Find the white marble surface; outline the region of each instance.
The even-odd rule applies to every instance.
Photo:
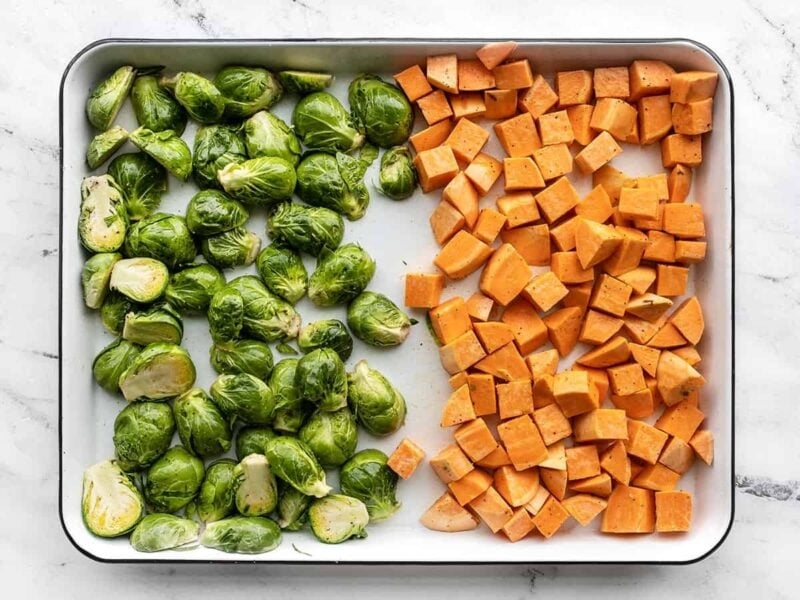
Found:
[[[655,6],[637,1],[543,3],[514,1],[490,4],[473,0],[450,3],[427,0],[381,1],[267,0],[150,0],[93,2],[35,1],[5,3],[0,33],[4,48],[0,62],[0,411],[0,575],[5,593],[27,598],[148,597],[191,598],[220,593],[229,598],[272,597],[444,597],[457,588],[462,598],[579,597],[658,597],[667,592],[676,597],[735,598],[757,595],[768,598],[797,598],[797,539],[800,532],[800,439],[798,427],[796,323],[800,322],[800,286],[795,259],[800,253],[800,227],[795,198],[800,185],[800,50],[800,9],[785,1],[760,0],[700,3],[695,0],[675,0]],[[58,135],[57,93],[60,76],[69,59],[88,42],[104,37],[340,37],[689,37],[714,48],[733,74],[736,103],[736,324],[737,460],[736,523],[727,541],[715,554],[699,564],[677,567],[540,566],[468,568],[227,566],[149,566],[96,564],[77,552],[62,534],[57,513],[58,465],[57,419]]]

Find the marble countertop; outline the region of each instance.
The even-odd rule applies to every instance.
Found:
[[[637,0],[557,3],[510,1],[492,6],[473,0],[456,3],[416,0],[370,2],[306,0],[215,2],[211,0],[148,0],[93,3],[59,0],[8,3],[0,29],[5,48],[0,63],[0,289],[0,410],[0,576],[8,593],[27,598],[89,598],[93,596],[192,598],[220,591],[226,598],[324,596],[398,598],[447,596],[456,588],[463,598],[579,597],[659,597],[667,590],[676,597],[731,598],[754,596],[773,598],[796,598],[797,538],[800,533],[800,406],[791,391],[798,387],[796,325],[800,320],[800,288],[795,257],[800,256],[800,224],[794,196],[800,187],[800,11],[779,0],[671,1],[654,8]],[[109,37],[264,38],[365,37],[685,37],[703,42],[719,54],[732,74],[736,97],[736,398],[736,520],[731,534],[719,550],[699,564],[676,567],[569,566],[435,567],[317,567],[222,565],[102,565],[79,554],[64,536],[58,518],[58,125],[57,94],[61,73],[72,56],[92,40]]]

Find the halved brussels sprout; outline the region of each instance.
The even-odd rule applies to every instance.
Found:
[[[267,111],[263,110],[256,113],[244,122],[243,129],[245,144],[249,158],[268,156],[281,158],[287,161],[294,167],[298,165],[302,151],[299,141],[290,127],[282,119]]]
[[[124,252],[129,258],[138,257],[145,257],[159,260],[165,264],[169,269],[173,269],[180,265],[191,263],[197,255],[197,250],[191,233],[187,226],[185,219],[181,216],[164,213],[154,213],[133,224],[129,229],[124,246]]]
[[[247,424],[263,425],[270,423],[275,404],[272,392],[265,382],[249,374],[241,373],[237,374],[222,374],[211,384],[210,395],[219,408],[229,417],[234,417]]]
[[[347,406],[347,377],[344,364],[339,356],[332,348],[319,348],[307,354],[300,359],[296,368],[295,383],[301,398],[315,404],[321,411],[334,411]]]
[[[122,259],[122,255],[118,253],[101,253],[93,255],[84,264],[81,275],[84,302],[87,307],[93,309],[99,309],[103,304],[108,293],[111,274],[114,264],[118,261]]]
[[[334,79],[333,75],[328,73],[290,70],[278,72],[278,78],[286,92],[300,95],[304,95],[315,92],[322,91],[331,85]]]
[[[135,69],[131,66],[122,66],[116,70],[107,78],[98,84],[92,91],[86,103],[86,112],[89,122],[98,130],[105,131],[112,125],[121,107],[129,93],[135,77]]]
[[[309,280],[308,293],[309,297],[316,306],[326,307],[348,303],[359,295],[369,284],[375,272],[376,263],[366,251],[356,244],[345,244],[332,252],[323,254]]]
[[[106,460],[88,467],[84,472],[83,477],[81,510],[83,521],[91,533],[100,537],[109,538],[121,536],[132,530],[144,515],[144,502],[140,493],[130,479],[113,460]]]
[[[93,170],[97,168],[108,160],[127,141],[129,134],[122,126],[115,126],[105,131],[100,133],[94,137],[87,148],[86,157],[86,161],[89,168]]]
[[[120,376],[119,386],[126,400],[131,401],[143,399],[162,400],[177,396],[191,388],[195,381],[196,373],[194,365],[188,352],[180,346],[167,343],[155,343],[149,345],[132,361],[130,365]]]
[[[349,404],[359,423],[369,432],[377,436],[384,436],[395,432],[403,425],[407,410],[405,401],[402,395],[389,381],[384,375],[369,366],[366,360],[362,360],[357,363],[353,372],[348,374],[348,398]]]
[[[167,403],[142,401],[129,404],[118,414],[114,422],[113,441],[118,464],[124,471],[138,471],[148,467],[169,449],[175,429],[175,422],[171,407]]]
[[[201,545],[229,553],[252,554],[258,554],[270,551],[278,547],[281,542],[281,530],[273,520],[263,517],[252,517],[234,516],[210,523],[206,527],[200,541]]]
[[[162,166],[147,154],[142,152],[120,154],[112,160],[108,168],[108,174],[113,177],[121,193],[130,221],[137,221],[145,217],[157,209],[161,202],[162,196],[167,190],[167,172]]]
[[[328,494],[332,489],[327,483],[324,471],[318,462],[310,448],[297,438],[286,436],[278,436],[267,442],[266,457],[273,472],[282,480],[304,494],[320,498]]]
[[[237,463],[233,460],[224,458],[210,464],[207,469],[196,500],[197,515],[200,520],[206,523],[220,520],[233,513],[235,508],[234,493],[235,476],[234,471]]]
[[[326,92],[316,92],[302,98],[295,106],[292,118],[294,129],[303,144],[311,150],[318,150],[333,153],[338,152],[349,152],[357,149],[364,143],[365,137],[353,127],[349,115],[339,100],[334,96]]]
[[[256,264],[257,271],[268,290],[294,305],[306,292],[308,281],[308,275],[305,267],[299,255],[291,249],[271,244],[263,249],[257,257]]]
[[[309,417],[299,432],[299,439],[303,441],[313,453],[323,468],[328,469],[340,466],[351,457],[356,450],[358,438],[356,419],[347,407],[331,412],[317,411]]]
[[[191,151],[186,143],[173,130],[164,130],[157,133],[143,127],[139,128],[130,133],[130,140],[138,147],[180,180],[186,181],[191,173],[192,167]]]
[[[236,128],[222,125],[207,125],[199,128],[195,135],[193,153],[193,168],[194,180],[201,189],[221,187],[217,178],[217,173],[229,164],[244,162],[248,157],[244,143]]]
[[[212,82],[200,75],[189,72],[180,72],[172,77],[161,77],[158,84],[171,90],[175,98],[192,118],[201,123],[207,124],[219,121],[223,114],[225,107],[225,98]]]
[[[207,310],[214,294],[225,286],[226,282],[225,278],[219,270],[210,264],[198,264],[186,268],[172,275],[165,291],[165,298],[169,304],[182,313],[203,312]]]
[[[273,421],[272,425],[275,430],[286,433],[293,433],[298,431],[302,425],[306,415],[303,404],[303,400],[300,396],[295,381],[295,376],[298,359],[288,358],[282,360],[276,364],[270,376],[269,385],[273,392],[276,404],[273,414]]]
[[[217,343],[232,341],[239,337],[243,325],[244,313],[244,302],[240,293],[232,287],[226,286],[214,294],[209,305],[207,316],[212,339]]]
[[[207,261],[221,269],[251,265],[255,260],[261,247],[261,240],[258,235],[242,227],[236,227],[219,234],[203,238],[201,242],[201,252]]]
[[[230,449],[232,437],[229,425],[217,406],[201,388],[193,388],[174,399],[173,409],[179,437],[184,447],[191,453],[203,459],[212,458],[226,452]]]
[[[278,497],[277,482],[271,468],[271,464],[263,454],[251,454],[244,457],[234,469],[234,498],[237,511],[244,516],[261,516],[269,514],[277,507]]]
[[[141,307],[138,303],[135,303],[121,293],[112,290],[107,295],[100,309],[100,319],[103,326],[110,334],[117,336],[121,336],[126,314]]]
[[[270,156],[255,157],[240,163],[230,163],[218,172],[218,180],[224,190],[234,198],[246,204],[254,206],[270,206],[282,201],[289,199],[294,191],[296,183],[296,174],[293,164],[282,158]]]
[[[271,349],[266,343],[255,340],[242,339],[238,340],[215,342],[211,349],[210,358],[212,366],[218,374],[225,374],[248,373],[260,379],[266,379],[270,374],[273,368],[273,358]]]
[[[324,249],[333,250],[339,246],[344,234],[344,223],[341,215],[329,209],[321,207],[308,207],[290,202],[286,202],[277,206],[268,219],[268,233],[275,242],[288,246],[296,250],[308,253],[317,257]]]
[[[367,537],[366,527],[369,522],[369,514],[366,506],[361,500],[340,494],[331,494],[326,497],[314,500],[309,508],[308,515],[312,531],[317,539],[324,543],[337,544],[352,538],[363,538]]]
[[[129,341],[122,339],[117,339],[100,351],[94,360],[92,370],[94,378],[101,387],[112,393],[119,392],[119,380],[122,373],[130,364],[133,359],[139,354],[140,348]]]
[[[347,313],[347,323],[352,333],[359,339],[370,345],[381,347],[400,345],[409,335],[412,322],[408,316],[393,302],[382,294],[368,291],[364,291],[350,303]]]
[[[334,156],[321,152],[307,154],[297,168],[297,195],[309,205],[327,208],[345,216],[350,220],[358,220],[364,215],[369,203],[369,194],[363,182],[363,165],[359,160],[341,153]]]
[[[185,507],[189,502],[193,500],[200,488],[204,477],[204,464],[202,460],[192,455],[179,445],[171,448],[151,465],[147,472],[144,490],[144,495],[147,502],[156,512],[173,513]]]
[[[169,281],[169,272],[167,266],[162,262],[152,258],[139,257],[119,260],[113,266],[109,285],[111,290],[117,290],[135,302],[144,303],[153,302],[163,295]]]
[[[382,194],[394,200],[402,200],[412,196],[417,185],[417,176],[410,151],[404,146],[397,146],[386,151],[381,158],[379,176],[379,189]]]
[[[307,324],[300,331],[297,340],[300,350],[307,353],[319,348],[325,347],[333,349],[344,362],[350,357],[353,347],[353,340],[344,324],[336,319],[324,319]]]
[[[152,75],[139,75],[134,82],[131,93],[131,99],[134,112],[139,125],[156,132],[170,129],[180,136],[184,132],[187,122],[186,112],[171,94],[158,85],[158,78]]]
[[[278,512],[278,524],[280,528],[290,531],[298,531],[304,527],[308,519],[307,511],[314,497],[304,494],[290,485],[283,485],[281,489],[277,508]]]
[[[246,426],[239,429],[236,435],[236,457],[240,461],[250,454],[257,454],[266,455],[266,451],[267,443],[277,435],[273,430],[265,426]]]
[[[244,303],[243,331],[247,337],[266,342],[270,342],[295,338],[299,331],[301,323],[300,316],[293,306],[267,290],[259,278],[251,275],[245,275],[232,280],[228,285],[239,292],[242,296]]]
[[[207,189],[199,192],[190,199],[186,211],[186,222],[189,229],[194,235],[207,236],[218,234],[244,225],[249,217],[249,213],[243,205],[219,190]]]
[[[387,466],[388,457],[382,451],[375,449],[365,449],[352,456],[342,467],[340,471],[340,486],[342,493],[360,500],[365,503],[371,522],[381,521],[395,514],[402,504],[396,499],[396,491],[398,479],[398,475]]]
[[[140,552],[155,552],[172,549],[184,548],[195,546],[199,539],[199,524],[189,519],[169,514],[154,513],[145,516],[134,529],[130,538],[131,547]]]
[[[86,249],[92,252],[113,252],[119,249],[124,241],[128,226],[128,218],[122,196],[113,178],[108,175],[84,178],[81,185],[81,202],[78,226],[78,230],[81,242]]]
[[[169,304],[162,303],[138,312],[131,312],[126,315],[123,327],[122,338],[133,343],[143,345],[158,342],[167,342],[180,345],[183,337],[183,323],[181,317]]]
[[[225,117],[239,119],[269,108],[278,102],[282,96],[282,87],[274,74],[263,68],[239,66],[226,66],[218,72],[213,83],[225,98]]]
[[[366,134],[367,139],[381,148],[388,148],[405,142],[411,134],[414,118],[413,108],[403,92],[395,86],[374,75],[362,75],[351,82],[348,89],[348,98],[356,127]]]

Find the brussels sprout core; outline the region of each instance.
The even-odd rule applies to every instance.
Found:
[[[313,533],[322,543],[337,544],[352,538],[363,538],[367,536],[366,527],[369,522],[369,515],[366,505],[358,499],[338,494],[333,494],[314,501],[309,508],[309,519]]]
[[[156,300],[164,293],[169,281],[169,273],[165,264],[152,258],[138,257],[136,258],[124,259],[115,263],[111,273],[110,288],[120,292],[135,302],[146,303]]]
[[[81,185],[81,202],[78,229],[81,241],[85,248],[93,252],[113,252],[119,249],[123,244],[127,230],[128,220],[122,197],[114,180],[108,174],[95,177],[85,177]]]
[[[167,343],[156,343],[148,345],[132,362],[120,377],[119,385],[127,401],[142,399],[160,400],[177,396],[191,388],[195,380],[196,372],[188,352],[179,346]]]
[[[82,497],[82,517],[88,529],[94,534],[101,537],[117,537],[130,531],[141,519],[144,513],[144,502],[139,492],[128,477],[114,461],[106,460],[90,467],[84,471]]]

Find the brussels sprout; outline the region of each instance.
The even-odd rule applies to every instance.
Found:
[[[323,468],[328,469],[340,466],[352,456],[356,449],[358,438],[356,419],[347,407],[332,412],[318,411],[311,415],[299,432],[299,437],[311,450]]]
[[[113,265],[109,286],[111,290],[117,290],[135,302],[144,303],[155,301],[164,293],[169,281],[169,272],[166,265],[162,262],[152,258],[139,257],[119,260]]]
[[[299,141],[290,127],[280,118],[267,111],[259,111],[245,121],[243,126],[244,140],[248,156],[254,158],[268,156],[281,158],[287,161],[294,167],[298,165],[302,151]]]
[[[163,303],[149,308],[140,312],[131,312],[126,315],[123,327],[122,337],[130,342],[142,345],[158,342],[167,342],[180,345],[183,335],[183,322],[178,313],[168,304]]]
[[[379,148],[371,143],[367,142],[361,148],[358,153],[358,159],[362,164],[363,173],[378,157],[379,153]]]
[[[313,498],[288,485],[284,485],[281,489],[277,508],[278,514],[278,525],[283,529],[290,531],[298,531],[304,527],[307,522],[308,518],[307,512]]]
[[[366,527],[369,522],[369,514],[366,506],[361,500],[340,494],[331,494],[323,498],[314,500],[309,508],[308,515],[312,531],[317,539],[324,543],[337,544],[352,538],[363,538],[367,537]]]
[[[98,130],[105,131],[112,125],[121,107],[129,93],[135,77],[135,69],[131,66],[124,66],[119,68],[107,78],[98,84],[92,91],[86,103],[86,112],[89,122]]]
[[[305,415],[303,399],[299,396],[298,390],[295,384],[295,376],[298,359],[288,358],[282,360],[276,364],[270,376],[269,386],[272,390],[276,402],[275,407],[272,426],[276,431],[291,433],[297,432],[305,419]]]
[[[254,206],[270,206],[284,200],[289,199],[294,191],[296,183],[296,174],[293,164],[282,158],[267,156],[263,156],[238,163],[230,163],[218,172],[218,181],[226,192],[243,203]]]
[[[210,125],[199,128],[195,135],[193,153],[193,168],[194,180],[201,189],[221,187],[217,178],[217,173],[229,164],[242,162],[248,159],[245,144],[235,128],[221,125]]]
[[[200,520],[206,523],[221,520],[234,512],[235,505],[234,498],[234,490],[235,478],[234,471],[237,463],[231,459],[221,459],[210,464],[207,469],[196,500],[197,515]]]
[[[179,437],[184,447],[192,454],[205,459],[214,457],[224,453],[230,449],[232,437],[229,425],[216,405],[201,388],[193,388],[176,398],[173,404],[173,409]]]
[[[135,528],[132,533],[130,539],[131,547],[140,552],[155,552],[172,549],[183,548],[196,545],[199,538],[199,524],[191,520],[170,514],[154,513],[144,517]]]
[[[140,149],[147,154],[177,178],[183,181],[188,180],[192,167],[191,151],[186,143],[173,130],[167,130],[156,132],[140,127],[130,133],[130,140]]]
[[[359,160],[338,152],[336,156],[320,152],[307,154],[297,168],[297,194],[305,202],[313,206],[324,207],[346,216],[350,220],[358,220],[365,214],[369,201],[369,194],[362,180],[363,173],[358,174],[362,168]]]
[[[180,135],[184,132],[187,122],[186,112],[174,98],[158,84],[158,78],[152,75],[137,76],[133,84],[131,98],[134,114],[139,125],[156,132],[167,130],[171,130]]]
[[[275,404],[272,392],[265,382],[249,374],[241,373],[237,374],[222,374],[211,384],[210,395],[219,408],[229,417],[235,417],[245,423],[258,425],[269,424]]]
[[[167,172],[162,166],[147,154],[142,152],[122,154],[114,158],[109,165],[108,174],[113,177],[119,188],[125,205],[128,217],[132,221],[137,221],[145,217],[157,209],[161,202],[162,196],[167,190]]]
[[[219,270],[210,264],[198,264],[186,268],[172,275],[165,291],[165,299],[175,308],[183,313],[202,312],[206,311],[214,294],[226,285],[225,278]]]
[[[352,355],[353,340],[343,322],[336,319],[324,319],[307,324],[301,329],[297,339],[299,348],[305,353],[324,347],[333,349],[344,362]]]
[[[249,213],[243,205],[219,190],[208,189],[199,192],[190,199],[186,211],[186,223],[190,231],[195,235],[206,236],[218,234],[244,225],[249,217]]]
[[[121,336],[125,317],[128,312],[139,309],[140,305],[132,301],[121,293],[114,291],[110,291],[106,297],[100,309],[100,319],[103,326],[108,332],[116,336]]]
[[[144,503],[141,495],[131,480],[113,460],[106,460],[88,467],[84,472],[83,476],[81,509],[83,521],[92,534],[105,538],[118,537],[132,530],[144,515]]]
[[[302,98],[295,106],[292,117],[294,129],[302,142],[309,149],[334,153],[338,151],[347,152],[358,149],[364,142],[364,136],[353,127],[348,113],[336,97],[326,92],[316,92]]]
[[[261,246],[261,240],[258,235],[242,227],[237,227],[219,234],[201,239],[201,252],[207,261],[221,269],[231,268],[239,266],[248,266],[255,261]]]
[[[276,76],[268,70],[262,68],[238,66],[227,66],[220,70],[214,79],[214,84],[225,98],[225,117],[237,119],[247,117],[259,111],[267,109],[275,104],[281,99],[283,90]]]
[[[175,429],[175,423],[172,409],[165,403],[144,401],[128,404],[117,416],[114,423],[113,441],[118,464],[124,471],[137,471],[148,467],[169,449]]]
[[[413,108],[403,92],[395,86],[374,75],[362,75],[351,82],[348,89],[348,98],[356,127],[366,134],[367,139],[381,148],[388,148],[405,142],[411,134],[414,118]]]
[[[382,194],[394,200],[404,200],[412,195],[417,185],[417,175],[410,152],[404,145],[388,149],[381,157],[379,177],[379,188]]]
[[[171,448],[151,465],[147,472],[144,493],[147,504],[157,512],[173,513],[184,507],[193,500],[199,490],[204,477],[204,464],[202,460],[192,455],[179,445]]]
[[[94,137],[87,148],[86,157],[86,161],[89,168],[93,170],[104,163],[127,141],[129,134],[122,126],[115,126],[105,131],[100,133]]]
[[[308,274],[300,256],[289,248],[284,248],[273,244],[266,247],[261,251],[256,260],[256,268],[262,280],[269,291],[294,305],[305,293],[308,283]]]
[[[258,277],[250,275],[245,275],[232,280],[228,285],[240,293],[244,301],[244,308],[243,331],[247,337],[266,342],[270,342],[295,338],[299,331],[301,323],[300,316],[292,305],[268,291]]]
[[[165,264],[168,268],[173,269],[180,265],[190,263],[195,259],[197,252],[193,238],[185,220],[182,216],[163,213],[154,213],[144,218],[131,226],[127,235],[124,246],[124,252],[129,257],[145,257],[159,260]]]
[[[346,244],[323,256],[309,279],[308,294],[313,303],[318,306],[325,307],[348,303],[364,291],[374,275],[376,264],[369,254],[356,244]]]
[[[84,302],[87,307],[93,309],[99,309],[103,304],[108,293],[111,274],[114,264],[122,258],[121,254],[117,253],[100,253],[94,255],[87,260],[84,264],[81,275]]]
[[[366,360],[362,360],[357,363],[353,372],[348,374],[348,398],[349,404],[359,423],[370,433],[377,436],[385,436],[396,431],[403,425],[407,411],[405,400],[398,390],[377,370],[369,367]]]
[[[381,521],[395,514],[402,504],[396,499],[396,491],[398,479],[398,475],[387,466],[388,457],[382,451],[375,449],[365,449],[352,456],[342,467],[340,471],[340,486],[342,493],[360,500],[365,503],[371,522]]]
[[[286,245],[298,251],[303,251],[315,256],[319,255],[323,249],[333,250],[339,246],[344,234],[344,225],[342,217],[332,210],[321,207],[308,207],[290,202],[286,202],[277,206],[268,219],[268,233],[275,242]]]
[[[271,551],[281,544],[281,531],[277,524],[269,518],[261,517],[250,517],[234,516],[210,523],[206,527],[200,541],[201,545],[228,553],[255,554]]]
[[[244,516],[261,516],[269,514],[277,507],[278,497],[277,481],[271,469],[271,465],[263,454],[250,454],[243,458],[234,469],[234,498],[237,511]]]
[[[277,435],[273,430],[268,427],[260,426],[247,426],[240,428],[236,435],[236,456],[240,461],[250,454],[258,454],[265,455],[266,451],[267,443]]]
[[[195,367],[188,352],[180,346],[168,343],[154,343],[149,345],[132,361],[130,365],[120,376],[119,385],[124,397],[129,401],[144,399],[161,400],[177,396],[191,388],[194,383],[196,375]]]
[[[92,252],[114,252],[121,247],[126,235],[128,224],[127,212],[120,192],[114,180],[108,175],[84,178],[81,185],[81,202],[78,226],[78,230],[81,242],[86,249]]]
[[[191,117],[201,123],[207,124],[219,121],[223,114],[225,107],[225,98],[212,82],[200,75],[189,72],[180,72],[172,77],[161,77],[158,84],[171,90],[175,98]]]
[[[270,348],[266,343],[255,340],[242,339],[229,341],[217,342],[211,347],[210,358],[212,366],[218,374],[225,374],[248,373],[260,379],[266,379],[270,374],[273,368],[273,356]]]
[[[141,348],[130,342],[122,339],[117,339],[100,351],[94,360],[92,370],[94,378],[101,387],[112,393],[119,392],[119,380],[122,373],[139,353]]]
[[[266,456],[272,471],[282,480],[304,494],[319,498],[328,494],[332,489],[327,483],[324,471],[318,462],[310,448],[297,438],[286,436],[278,436],[267,442]]]
[[[301,95],[322,91],[331,85],[334,79],[332,74],[316,72],[288,70],[278,72],[278,78],[283,87],[286,92]]]
[[[364,291],[350,303],[347,313],[347,323],[352,333],[359,339],[370,345],[381,347],[400,345],[408,336],[412,322],[409,318],[397,305],[384,295],[377,293]]]
[[[231,341],[239,337],[243,325],[244,313],[244,302],[240,293],[232,287],[225,286],[212,297],[207,314],[211,336],[215,343]]]
[[[300,397],[317,405],[320,410],[327,411],[334,411],[347,406],[347,378],[344,364],[339,356],[332,348],[319,348],[307,354],[300,359],[296,368],[295,383]]]

